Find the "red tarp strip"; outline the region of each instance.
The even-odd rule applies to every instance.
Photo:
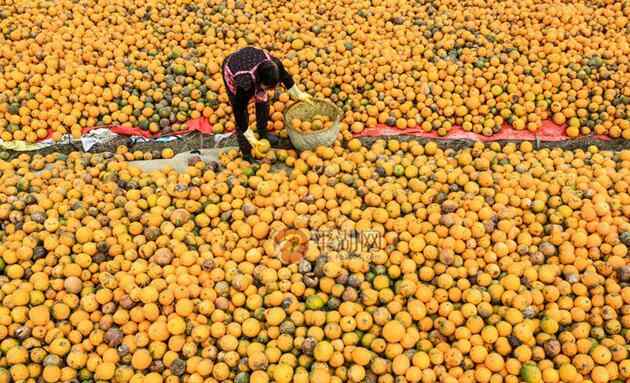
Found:
[[[86,128],[82,129],[82,134],[86,134],[95,129],[102,128],[110,129],[113,133],[124,136],[142,137],[149,139],[153,139],[165,136],[178,136],[195,131],[199,131],[203,134],[212,135],[213,131],[212,125],[204,118],[199,118],[197,119],[193,119],[186,122],[186,129],[175,132],[170,132],[166,134],[159,133],[155,134],[141,129],[137,127],[128,127],[120,125],[101,126]],[[47,137],[37,141],[44,141],[42,140],[52,139],[53,131],[49,128]]]
[[[485,136],[465,131],[459,126],[453,126],[446,136],[441,137],[435,132],[425,132],[418,127],[405,129],[400,129],[379,124],[376,128],[368,128],[355,135],[355,137],[369,137],[386,136],[407,135],[427,138],[444,139],[463,139],[486,142],[502,140],[549,141],[563,141],[572,139],[565,134],[566,127],[558,125],[549,120],[544,120],[539,130],[534,133],[527,130],[515,130],[508,124],[504,124],[501,130],[493,136]],[[120,135],[142,137],[149,139],[153,139],[165,136],[178,136],[195,131],[209,135],[213,135],[213,128],[206,118],[190,119],[186,124],[186,129],[166,134],[154,134],[136,127],[127,127],[116,125],[108,127],[112,132]],[[592,139],[606,141],[610,140],[608,136],[596,135]],[[91,130],[102,127],[84,128],[83,135]],[[52,137],[52,131],[49,131],[48,139]]]
[[[407,135],[427,138],[444,139],[465,139],[486,142],[502,140],[548,141],[563,141],[572,140],[565,133],[566,127],[558,125],[549,120],[544,120],[541,127],[537,132],[531,132],[527,130],[518,130],[514,129],[508,124],[504,124],[501,130],[497,133],[491,136],[485,136],[470,132],[465,131],[459,126],[453,126],[445,137],[438,136],[436,132],[426,132],[418,127],[401,130],[397,128],[383,125],[379,125],[374,128],[368,128],[355,135],[357,137],[371,137],[384,136]],[[611,138],[601,135],[597,135],[592,138],[599,140],[607,141]]]
[[[153,139],[165,136],[180,136],[194,131],[198,131],[204,134],[210,135],[214,133],[210,124],[205,118],[199,118],[197,119],[193,119],[186,122],[186,128],[178,131],[165,134],[158,133],[154,134],[136,127],[127,127],[118,125],[110,127],[110,130],[114,133],[125,136],[134,136],[143,137],[149,139],[153,138]],[[84,134],[95,128],[88,128],[83,131]]]

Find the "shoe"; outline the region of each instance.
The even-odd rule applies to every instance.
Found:
[[[269,133],[265,133],[267,134],[261,135],[261,139],[265,139],[269,142],[271,147],[273,148],[278,147],[281,143],[281,139],[277,136]]]
[[[281,139],[275,135],[269,134],[267,135],[267,139],[272,147],[276,147],[280,145],[281,143]]]

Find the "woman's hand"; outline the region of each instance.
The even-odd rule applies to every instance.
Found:
[[[294,85],[288,92],[291,97],[292,98],[296,100],[306,102],[312,104],[313,102],[312,96],[309,94],[300,90],[297,86],[298,85]]]
[[[245,131],[244,135],[247,140],[253,148],[255,148],[259,145],[259,141],[256,137],[252,129],[250,128],[249,128]]]

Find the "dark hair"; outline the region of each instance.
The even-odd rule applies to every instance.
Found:
[[[278,66],[275,62],[271,61],[265,61],[258,66],[257,71],[257,77],[262,85],[269,87],[274,87],[278,84],[279,80],[279,70]]]

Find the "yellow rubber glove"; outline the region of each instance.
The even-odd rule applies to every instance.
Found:
[[[297,85],[295,85],[291,88],[290,88],[288,92],[291,97],[295,100],[306,102],[311,104],[313,103],[312,96],[309,94],[300,90]]]
[[[264,139],[261,140],[256,137],[252,129],[248,128],[244,135],[252,147],[252,152],[256,158],[260,158],[264,156],[270,149],[270,145],[268,141]]]
[[[259,145],[259,141],[256,137],[252,129],[248,128],[244,134],[245,138],[246,138],[253,148],[255,148]]]

